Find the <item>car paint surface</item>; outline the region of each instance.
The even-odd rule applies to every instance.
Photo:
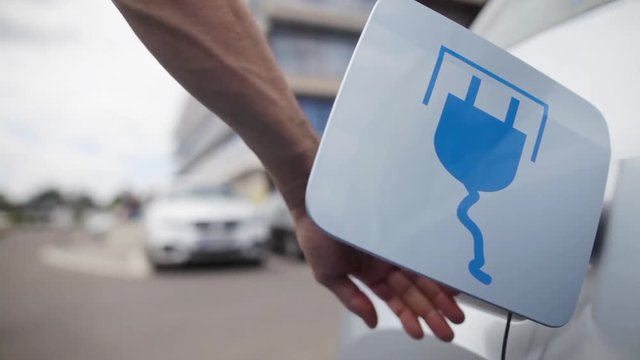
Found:
[[[562,328],[552,329],[514,317],[508,342],[507,359],[548,360],[573,359],[596,360],[604,359],[623,360],[637,359],[640,352],[640,312],[636,310],[640,299],[640,268],[637,259],[640,255],[639,228],[637,217],[640,210],[640,125],[637,119],[636,97],[640,90],[640,73],[637,66],[640,61],[640,43],[636,40],[640,2],[632,0],[620,0],[599,7],[547,30],[511,48],[511,52],[589,100],[602,111],[611,133],[612,147],[612,164],[609,175],[605,205],[588,274],[585,279],[577,309],[569,323]],[[468,358],[499,359],[506,316],[504,311],[462,296],[459,301],[467,317],[463,324],[454,327],[456,337],[451,345],[438,343],[428,331],[427,340],[419,342],[409,341],[392,312],[378,298],[374,301],[380,318],[378,330],[370,331],[354,316],[345,312],[341,332],[340,359],[387,359],[386,353],[404,359],[464,359]],[[385,344],[385,353],[367,339],[374,337]],[[386,334],[380,338],[378,331]]]

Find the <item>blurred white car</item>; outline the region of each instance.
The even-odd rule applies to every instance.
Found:
[[[194,262],[204,262],[238,260],[245,260],[262,263],[266,260],[268,253],[269,228],[252,202],[238,194],[231,186],[212,187],[192,189],[176,192],[151,203],[146,211],[145,222],[146,237],[145,245],[148,258],[155,267],[178,265]]]

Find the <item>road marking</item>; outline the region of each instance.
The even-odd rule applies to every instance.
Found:
[[[91,249],[63,249],[59,247],[51,245],[45,245],[38,250],[37,255],[40,261],[47,265],[68,270],[94,275],[133,280],[147,278],[151,273],[151,269],[143,254],[135,252],[131,252],[122,258],[115,258]]]

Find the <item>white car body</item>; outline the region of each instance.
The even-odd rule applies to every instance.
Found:
[[[588,275],[585,279],[578,306],[571,320],[566,326],[554,330],[525,319],[514,317],[507,345],[507,359],[546,360],[628,360],[640,358],[640,274],[639,258],[640,254],[640,223],[635,219],[640,210],[640,125],[638,120],[637,98],[640,93],[640,44],[638,40],[640,12],[640,2],[636,0],[620,0],[601,5],[604,1],[495,0],[486,5],[492,12],[476,30],[501,45],[513,44],[518,31],[529,33],[517,40],[526,39],[508,48],[511,52],[590,101],[602,112],[608,124],[612,146],[612,163],[607,189],[606,201]],[[382,301],[370,293],[379,316],[379,327],[371,332],[358,317],[344,312],[339,357],[344,360],[367,359],[435,359],[439,360],[500,359],[507,312],[463,295],[457,298],[467,318],[462,325],[454,326],[455,338],[452,344],[441,343],[423,326],[427,335],[423,341],[412,341],[404,332],[398,320]],[[572,6],[583,8],[562,20],[553,11]],[[583,14],[574,16],[578,12],[585,11],[589,2],[595,7]],[[552,22],[543,25],[533,24],[536,20]],[[545,27],[562,22],[540,32]],[[492,35],[505,37],[496,40]]]
[[[159,199],[150,204],[146,212],[145,219],[146,238],[145,243],[148,256],[152,263],[159,266],[166,265],[178,265],[190,262],[196,262],[237,259],[243,259],[262,262],[268,253],[267,243],[269,238],[269,228],[260,215],[255,205],[250,201],[237,196],[174,196]]]

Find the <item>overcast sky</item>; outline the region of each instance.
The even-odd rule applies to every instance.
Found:
[[[104,200],[123,189],[131,188],[144,191],[164,187],[171,177],[172,130],[186,100],[186,93],[153,59],[132,32],[109,0],[1,0],[0,5],[0,192],[20,200],[45,187],[54,186],[72,192],[87,191]]]

